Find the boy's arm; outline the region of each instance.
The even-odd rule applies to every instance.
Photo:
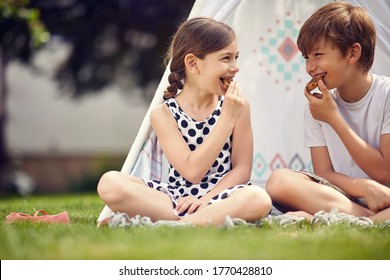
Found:
[[[382,184],[386,184],[390,182],[390,135],[382,135],[379,148],[377,150],[362,139],[347,125],[343,118],[340,117],[338,121],[330,124],[340,138],[344,145],[355,162],[370,178]]]
[[[371,179],[359,178],[354,178],[338,173],[333,170],[332,164],[326,147],[315,147],[310,149],[314,172],[318,175],[326,179],[346,192],[349,196],[360,198],[365,198],[367,204],[369,209],[375,212],[377,212],[383,209],[390,207],[390,188],[387,187]]]
[[[322,121],[327,123],[332,127],[339,137],[355,162],[370,178],[382,184],[387,184],[390,180],[390,135],[386,134],[381,136],[381,142],[378,150],[376,149],[362,139],[350,128],[342,117],[338,110],[336,103],[330,95],[326,87],[322,81],[320,81],[319,86],[323,94],[323,98],[319,99],[307,93],[306,96],[310,103],[310,109],[313,116],[316,120]]]

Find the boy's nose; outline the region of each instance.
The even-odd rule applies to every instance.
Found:
[[[313,72],[315,70],[316,66],[317,65],[308,59],[306,62],[306,69],[308,73]]]

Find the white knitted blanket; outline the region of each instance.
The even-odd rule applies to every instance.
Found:
[[[321,225],[326,226],[338,224],[351,225],[355,225],[363,227],[390,227],[390,220],[379,223],[375,223],[371,220],[365,217],[358,217],[340,212],[336,209],[329,212],[321,211],[315,214],[313,218],[310,222],[312,226],[317,225]],[[117,213],[112,214],[108,224],[110,228],[123,227],[135,227],[146,226],[150,227],[167,226],[177,226],[181,227],[186,226],[194,226],[190,224],[177,221],[164,220],[160,220],[156,222],[152,222],[150,218],[138,215],[131,217],[124,213]],[[242,226],[260,227],[266,224],[275,225],[283,227],[287,227],[296,224],[305,223],[305,218],[286,214],[281,214],[279,215],[269,215],[254,223],[249,223],[241,219],[237,218],[226,217],[223,227],[228,228],[232,228]]]

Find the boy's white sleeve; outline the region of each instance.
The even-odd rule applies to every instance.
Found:
[[[381,134],[389,134],[390,132],[390,86],[389,86],[386,93],[385,100],[384,117],[382,125]]]
[[[308,148],[312,147],[327,146],[326,143],[322,127],[323,123],[314,119],[311,114],[310,111],[308,103],[305,105],[304,118],[304,146]]]

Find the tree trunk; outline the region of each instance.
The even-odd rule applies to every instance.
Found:
[[[6,189],[7,177],[7,173],[9,161],[7,150],[5,130],[6,120],[6,103],[7,93],[5,69],[6,62],[3,54],[3,50],[0,45],[0,196],[5,195]]]

